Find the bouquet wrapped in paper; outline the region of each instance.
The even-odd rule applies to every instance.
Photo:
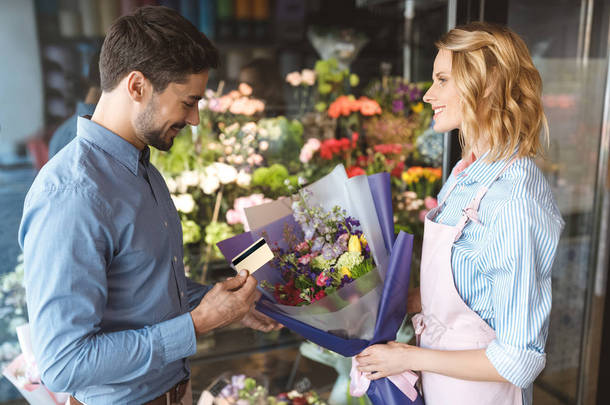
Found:
[[[233,264],[258,247],[262,237],[273,253],[273,258],[254,273],[263,295],[256,307],[260,311],[317,344],[347,357],[355,356],[368,346],[393,340],[406,314],[406,302],[409,280],[413,236],[402,232],[395,238],[394,234],[389,173],[348,178],[343,166],[339,165],[328,175],[303,189],[294,197],[246,209],[246,215],[250,231],[218,243],[221,252]],[[414,387],[417,376],[410,372],[371,382],[359,373],[354,365],[352,369],[351,394],[358,397],[366,393],[374,404],[424,404]]]
[[[66,393],[52,393],[41,381],[37,365],[31,348],[30,331],[29,324],[25,324],[17,328],[17,334],[22,353],[9,364],[3,371],[3,375],[19,390],[22,395],[30,404],[41,405],[64,405],[70,396]]]

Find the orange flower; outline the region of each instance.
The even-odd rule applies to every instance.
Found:
[[[332,118],[337,118],[340,116],[349,116],[353,110],[353,105],[354,101],[347,96],[342,95],[337,98],[329,107],[328,111],[328,115]]]
[[[375,115],[377,114],[381,114],[382,111],[380,106],[376,101],[363,96],[357,101],[360,107],[360,111],[362,115],[369,116]]]

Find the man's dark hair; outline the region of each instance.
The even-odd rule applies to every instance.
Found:
[[[89,65],[89,70],[87,78],[88,83],[89,87],[96,87],[100,88],[100,73],[99,69],[100,55],[101,50],[99,48],[91,57]]]
[[[152,84],[155,92],[161,92],[172,82],[183,83],[189,74],[197,73],[217,67],[219,63],[218,51],[208,38],[186,19],[170,8],[158,6],[146,6],[136,10],[131,14],[123,16],[114,22],[108,31],[101,50],[100,62],[101,90],[112,91],[130,71],[140,71]]]

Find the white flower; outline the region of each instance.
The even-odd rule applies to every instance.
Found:
[[[244,145],[250,145],[255,139],[255,137],[251,134],[249,134],[243,138],[243,141]]]
[[[220,182],[218,178],[215,173],[209,174],[205,173],[207,174],[203,175],[200,183],[200,187],[204,193],[210,195],[217,191],[220,186]]]
[[[233,151],[233,148],[230,146],[226,146],[224,150],[224,152],[226,155],[230,155]]]
[[[243,156],[239,155],[235,155],[233,159],[233,163],[237,165],[241,165],[244,161],[244,160]]]
[[[246,172],[242,170],[240,170],[237,176],[236,182],[238,186],[243,187],[247,187],[250,185],[251,181],[251,175]]]
[[[203,110],[207,108],[208,104],[208,100],[206,99],[200,99],[198,102],[198,108],[199,110]]]
[[[181,194],[177,196],[172,195],[171,197],[177,210],[184,213],[191,213],[195,207],[195,202],[191,194]]]
[[[169,177],[168,178],[164,178],[165,181],[167,186],[170,193],[175,193],[178,187],[178,184],[173,178]]]
[[[183,171],[180,177],[180,183],[186,187],[198,185],[199,181],[199,173],[195,171]]]
[[[262,141],[259,143],[259,147],[261,151],[266,151],[268,149],[269,145],[270,144],[266,141]]]
[[[291,85],[295,87],[300,85],[302,81],[302,79],[301,74],[297,71],[289,73],[286,77],[286,81]]]
[[[248,122],[242,126],[242,131],[247,134],[255,134],[257,130],[257,126],[255,122]]]
[[[227,184],[231,183],[235,181],[237,177],[237,170],[232,166],[222,163],[216,162],[211,165],[216,167],[217,172],[219,181],[223,184]]]
[[[301,73],[302,84],[304,84],[308,86],[312,86],[315,84],[316,76],[316,72],[310,69],[303,69]]]

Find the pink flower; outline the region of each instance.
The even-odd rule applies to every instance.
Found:
[[[337,242],[341,243],[341,247],[345,250],[347,250],[348,242],[350,235],[349,233],[343,233],[337,240]]]
[[[429,210],[430,210],[438,206],[438,204],[437,199],[429,196],[424,199],[424,204],[426,209]]]
[[[302,163],[307,163],[311,160],[313,156],[313,152],[309,149],[305,147],[303,147],[300,153],[299,158]]]
[[[321,287],[326,286],[326,282],[330,279],[329,278],[324,272],[320,273],[316,279],[316,284]]]
[[[246,197],[240,197],[235,199],[234,203],[234,207],[228,211],[226,215],[227,223],[233,225],[239,223],[244,224],[244,231],[249,231],[249,227],[246,220],[245,212],[245,208],[247,208],[263,204],[273,200],[266,198],[261,194],[253,194]]]
[[[316,72],[310,69],[303,69],[301,73],[302,84],[309,86],[313,86],[315,84],[316,76]]]
[[[244,223],[244,218],[237,210],[231,209],[229,210],[228,210],[226,215],[227,223],[231,225],[234,225],[240,223]]]
[[[421,210],[419,213],[419,220],[424,223],[425,223],[425,218],[429,210]]]
[[[260,165],[263,161],[263,157],[261,155],[257,154],[250,155],[247,159],[248,164],[252,166],[256,166]]]
[[[308,245],[307,241],[303,241],[303,242],[296,246],[296,250],[300,252],[304,251],[308,249],[309,249],[309,243]]]
[[[297,71],[289,73],[286,77],[286,81],[292,86],[296,86],[295,87],[300,85],[302,81],[301,73]]]
[[[214,110],[214,111],[223,113],[227,111],[233,102],[231,98],[225,95],[218,99],[219,104],[218,108]]]
[[[241,97],[241,93],[240,92],[236,90],[232,90],[232,91],[228,93],[228,97],[229,97],[233,99],[237,99]]]
[[[250,96],[252,93],[252,87],[245,83],[241,83],[238,88],[239,92],[245,96]]]
[[[306,265],[310,262],[313,257],[311,254],[306,254],[298,259],[298,262],[301,264]]]
[[[320,149],[321,142],[315,138],[310,138],[305,144],[301,150],[299,158],[302,163],[308,163],[311,159],[314,153]]]

